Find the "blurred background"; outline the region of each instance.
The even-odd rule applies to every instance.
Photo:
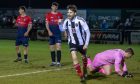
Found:
[[[50,7],[52,2],[56,2],[55,1],[59,3],[59,11],[63,13],[64,17],[65,20],[66,16],[66,6],[69,4],[73,4],[77,5],[78,9],[78,15],[82,17],[86,20],[88,24],[92,35],[91,36],[91,42],[98,43],[104,43],[102,44],[111,43],[119,43],[121,44],[126,43],[130,44],[135,43],[140,43],[140,5],[138,1],[139,0],[125,0],[121,1],[117,0],[0,0],[1,1],[0,6],[0,39],[15,39],[16,35],[16,28],[13,23],[13,20],[17,18],[18,14],[18,7],[23,5],[27,7],[27,14],[31,16],[32,17],[33,27],[31,32],[30,33],[30,39],[33,40],[47,40],[48,36],[45,27],[45,14],[50,11]]]

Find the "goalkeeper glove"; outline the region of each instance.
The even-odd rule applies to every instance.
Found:
[[[128,78],[132,78],[134,76],[132,74],[127,72],[128,71],[124,71],[122,75],[122,77]]]

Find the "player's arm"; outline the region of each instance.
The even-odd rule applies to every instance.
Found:
[[[89,58],[91,57],[87,57],[87,67],[91,73],[92,72],[94,71],[94,70],[92,66],[93,66],[92,63],[91,59]]]
[[[29,18],[27,31],[24,35],[24,36],[28,36],[30,31],[31,31],[32,27],[32,23],[31,18]]]
[[[118,52],[117,54],[116,52],[114,58],[115,56],[115,64],[114,62],[115,70],[121,77],[123,73],[123,71],[121,69],[122,59],[123,61],[122,54]]]
[[[53,34],[50,29],[49,26],[49,24],[47,20],[45,25],[46,25],[47,32],[48,30],[48,35],[50,36],[54,35]]]
[[[127,67],[125,62],[123,62],[122,65],[123,71],[127,71]]]
[[[46,15],[45,24],[46,28],[48,32],[49,37],[50,36],[54,35],[53,34],[50,29],[49,27],[49,23],[48,18],[49,20],[48,16],[49,18],[48,14]]]
[[[86,41],[84,46],[83,49],[87,49],[89,43],[90,37],[90,31],[88,26],[85,20],[83,19],[82,18],[80,22],[82,26],[82,27],[85,31],[86,35]]]
[[[115,70],[121,77],[123,73],[123,72],[120,68],[121,64],[120,64],[119,60],[115,60],[115,66],[114,64],[115,68]]]
[[[28,33],[31,31],[32,27],[32,23],[28,24],[27,34]]]
[[[122,76],[125,77],[130,78],[134,76],[130,73],[128,73],[127,67],[125,62],[122,63],[123,72]]]
[[[13,22],[15,28],[16,27],[18,26],[18,18],[19,18],[18,16],[17,19],[13,18],[12,24]]]
[[[67,28],[67,25],[66,27],[67,21],[66,19],[63,23],[62,28],[64,31],[64,36],[66,40],[67,36],[67,30],[66,32]]]
[[[118,74],[119,75],[123,77],[128,77],[126,78],[131,77],[133,76],[127,72],[129,71],[123,71],[120,69],[122,60],[122,56],[121,58],[120,53],[117,54],[120,56],[114,56],[116,57],[115,59],[115,63],[114,67],[115,65],[115,70]]]
[[[60,13],[60,19],[58,19],[58,24],[62,24],[63,20],[63,16],[60,12],[59,15]]]

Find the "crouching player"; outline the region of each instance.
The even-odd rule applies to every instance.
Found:
[[[128,78],[133,77],[133,75],[129,73],[128,72],[125,62],[125,59],[131,58],[134,54],[134,52],[132,48],[127,48],[126,50],[116,49],[112,49],[101,52],[97,54],[96,55],[93,60],[92,62],[90,58],[87,59],[88,63],[87,64],[87,68],[88,68],[90,72],[94,74],[96,72],[102,73],[102,74],[106,75],[110,75],[111,73],[111,66],[114,65],[115,69],[115,70],[118,74],[119,75],[123,77],[127,77]],[[122,70],[121,68],[122,66]]]

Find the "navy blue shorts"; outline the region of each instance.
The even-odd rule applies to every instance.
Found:
[[[85,45],[78,45],[71,43],[69,43],[70,52],[75,51],[79,52],[83,55],[86,55],[86,50],[83,49],[83,46]]]
[[[61,43],[61,36],[57,35],[59,36],[50,36],[49,41],[50,46],[51,45],[55,45],[57,43]]]
[[[28,47],[29,43],[28,44],[29,38],[27,37],[23,37],[19,38],[16,38],[15,46],[16,45],[17,46],[22,45],[26,47]]]

